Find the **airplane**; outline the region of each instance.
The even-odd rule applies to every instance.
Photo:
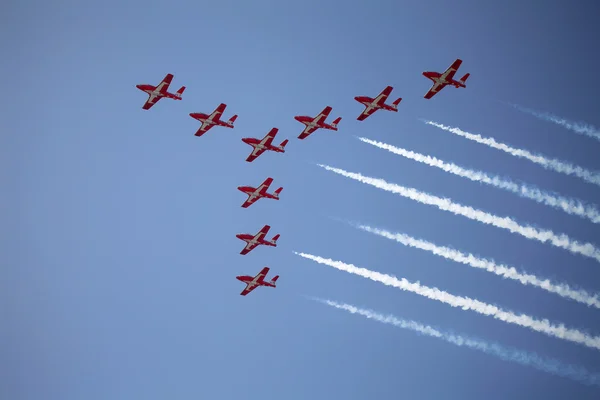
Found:
[[[372,98],[364,96],[358,96],[353,99],[359,102],[365,106],[365,110],[357,117],[357,120],[362,121],[371,115],[376,111],[380,109],[396,112],[398,111],[398,106],[402,99],[403,98],[399,98],[390,105],[384,103],[388,97],[393,89],[393,86],[387,86],[376,98]]]
[[[305,125],[306,127],[302,133],[297,137],[300,139],[304,139],[314,132],[319,128],[337,131],[337,126],[342,119],[343,118],[339,117],[334,120],[331,125],[325,123],[325,121],[329,115],[332,110],[331,106],[326,106],[321,113],[319,113],[316,117],[304,116],[296,116],[293,118]]]
[[[245,201],[241,207],[246,208],[248,207],[261,198],[268,198],[272,199],[279,200],[279,195],[284,187],[281,187],[274,191],[273,194],[268,193],[267,191],[273,181],[273,178],[269,177],[262,183],[256,188],[248,186],[241,186],[237,188],[239,190],[243,192],[248,195],[248,199]]]
[[[278,132],[278,128],[273,128],[264,138],[260,140],[255,138],[243,138],[241,139],[243,142],[252,146],[253,150],[246,160],[247,162],[251,162],[261,155],[264,151],[269,150],[277,152],[284,153],[286,144],[288,143],[288,139],[286,139],[278,146],[272,145],[272,142]]]
[[[239,295],[245,296],[259,286],[273,287],[274,289],[276,286],[276,282],[279,278],[279,274],[273,277],[270,282],[263,281],[265,277],[269,271],[269,267],[265,267],[255,276],[236,276],[236,279],[240,280],[246,284],[246,288]]]
[[[214,126],[221,126],[229,128],[234,128],[233,122],[237,119],[238,115],[234,115],[227,121],[222,121],[220,118],[222,114],[226,108],[226,104],[222,103],[209,115],[202,113],[190,113],[189,115],[193,118],[203,123],[194,136],[200,137]]]
[[[147,111],[163,97],[177,100],[182,100],[182,95],[186,87],[182,86],[175,94],[168,92],[168,89],[174,76],[171,74],[167,74],[163,80],[156,87],[152,85],[146,84],[139,84],[135,87],[149,95],[148,99],[142,108]]]
[[[264,237],[268,234],[270,227],[269,225],[265,225],[256,235],[246,234],[237,234],[236,237],[246,242],[247,243],[243,250],[239,254],[246,255],[255,248],[260,245],[264,245],[276,247],[277,245],[276,243],[281,234],[276,234],[271,241],[265,240],[264,241]]]
[[[458,69],[462,63],[462,59],[456,59],[452,64],[445,72],[441,74],[437,72],[426,71],[422,73],[425,77],[433,81],[434,83],[430,90],[425,94],[424,99],[430,99],[442,89],[447,85],[451,85],[457,88],[466,88],[466,81],[470,75],[470,73],[465,74],[459,81],[454,80],[453,78]]]

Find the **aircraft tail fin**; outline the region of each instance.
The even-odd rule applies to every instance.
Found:
[[[283,150],[289,141],[290,140],[286,139],[280,144],[280,148]]]
[[[176,92],[176,96],[180,98],[182,97],[182,95],[186,88],[187,87],[183,86]]]
[[[466,85],[466,80],[469,78],[470,74],[471,73],[468,73],[464,75],[460,80],[460,82],[464,85]]]
[[[278,280],[279,276],[280,275],[275,275],[277,276],[274,276],[270,282],[273,286],[274,288],[276,285],[276,281]]]
[[[392,103],[392,109],[393,107],[396,111],[398,107],[398,106],[400,103],[402,99],[403,98],[398,98],[397,100]]]
[[[333,128],[337,128],[337,126],[341,120],[342,118],[343,117],[339,117],[337,118],[333,121],[331,125]]]
[[[226,122],[231,126],[233,126],[233,124],[237,118],[238,116],[239,115],[234,115]]]
[[[277,234],[272,238],[271,243],[274,245],[276,245],[276,243],[280,236],[280,234]]]
[[[281,192],[283,189],[283,187],[281,187],[276,190],[275,190],[273,194],[276,199],[279,199],[279,196]]]

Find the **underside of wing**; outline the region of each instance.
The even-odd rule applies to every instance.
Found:
[[[391,86],[387,86],[376,98],[376,104],[380,105],[379,106],[383,105],[391,93],[393,89],[393,87]]]
[[[251,245],[246,247],[240,252],[241,255],[245,255],[247,254],[257,246],[255,245]]]
[[[261,285],[264,281],[265,276],[267,275],[269,271],[269,267],[264,267],[257,275],[258,281]]]
[[[147,100],[142,108],[145,110],[148,110],[154,105],[162,98],[157,96],[157,97],[152,98],[151,96],[149,96],[148,100]]]
[[[441,85],[436,83],[432,87],[426,94],[424,97],[426,99],[430,99],[442,89],[445,85]]]
[[[256,202],[259,198],[260,197],[254,197],[254,198],[246,200],[242,206],[244,208],[246,208],[250,206]]]
[[[221,122],[221,117],[226,108],[226,104],[222,103],[213,111],[213,112],[210,117],[211,117],[211,120],[215,122]]]
[[[251,162],[260,156],[265,150],[264,147],[263,149],[259,149],[255,150],[247,157],[246,161]]]
[[[364,120],[378,110],[375,108],[369,108],[368,105],[362,113],[361,113],[357,119],[357,120],[362,121]]]
[[[157,88],[161,93],[166,93],[172,81],[173,77],[173,75],[171,74],[167,74],[163,80],[160,83]]]
[[[332,110],[332,107],[328,106],[327,105],[317,117],[316,117],[314,122],[321,124],[325,122],[329,115]]]
[[[309,128],[307,127],[298,137],[298,139],[304,139],[309,136],[317,130],[317,128]]]
[[[248,285],[240,294],[240,295],[245,296],[254,290],[257,286],[248,287]]]
[[[461,65],[462,64],[462,60],[458,59],[456,59],[451,65],[444,73],[447,81],[451,81],[454,77],[454,76]]]
[[[206,133],[207,131],[211,129],[213,125],[209,125],[205,127],[200,127],[194,135],[199,137]]]
[[[276,135],[278,130],[277,128],[273,128],[265,137],[265,139],[266,139],[264,144],[267,148],[268,147],[272,146],[272,142]]]

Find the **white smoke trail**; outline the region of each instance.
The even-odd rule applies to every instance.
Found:
[[[600,213],[595,207],[585,205],[582,201],[548,193],[535,187],[523,184],[518,184],[506,179],[503,179],[498,176],[489,175],[484,172],[464,168],[452,163],[447,163],[434,157],[428,156],[362,137],[357,137],[361,141],[424,164],[438,168],[455,175],[469,179],[473,181],[485,183],[498,188],[506,190],[525,198],[531,199],[537,202],[563,211],[569,214],[581,217],[586,218],[595,223],[600,223]]]
[[[353,314],[357,314],[382,323],[413,331],[426,336],[437,338],[458,346],[477,350],[505,361],[513,362],[525,366],[529,366],[544,372],[571,379],[589,385],[600,385],[600,374],[592,374],[583,367],[566,364],[554,359],[544,358],[535,353],[504,346],[496,343],[442,331],[415,321],[401,319],[391,315],[383,315],[372,310],[360,308],[346,303],[340,303],[330,300],[308,297],[310,299]]]
[[[600,129],[588,124],[580,122],[572,122],[551,113],[536,111],[513,103],[509,103],[510,105],[518,110],[529,114],[547,122],[551,122],[564,127],[576,133],[600,140]]]
[[[558,295],[564,298],[573,300],[600,309],[600,295],[591,295],[584,290],[580,289],[573,289],[566,284],[562,283],[554,283],[547,279],[538,278],[535,275],[519,272],[516,268],[501,264],[498,264],[492,260],[480,258],[470,253],[466,254],[452,248],[440,246],[424,240],[417,239],[405,234],[399,233],[393,233],[385,230],[364,225],[351,223],[354,226],[360,229],[400,243],[407,246],[427,251],[452,261],[470,266],[474,268],[482,269],[502,277],[518,281],[522,284],[534,286]]]
[[[600,250],[590,243],[581,243],[570,238],[564,234],[557,234],[548,230],[539,230],[531,226],[520,224],[508,217],[499,217],[474,208],[455,203],[448,199],[438,197],[417,190],[390,183],[382,179],[367,177],[360,174],[346,171],[338,168],[332,167],[326,165],[318,164],[318,166],[341,175],[378,188],[390,192],[406,197],[421,203],[435,206],[442,210],[448,211],[456,215],[460,215],[480,222],[502,228],[521,235],[527,238],[537,240],[544,243],[548,242],[557,247],[565,249],[573,253],[582,255],[593,258],[600,262]]]
[[[494,138],[484,138],[480,135],[462,131],[461,129],[447,126],[431,121],[424,120],[425,123],[466,138],[468,139],[508,153],[514,156],[526,159],[543,167],[550,170],[568,175],[576,176],[586,181],[600,186],[600,173],[588,170],[578,166],[556,159],[551,159],[539,154],[533,154],[526,150],[514,148],[505,144],[497,142]]]
[[[547,335],[587,346],[595,349],[600,350],[600,337],[590,335],[579,330],[565,327],[564,324],[556,325],[551,324],[547,319],[537,320],[530,316],[523,314],[518,315],[510,311],[503,310],[496,306],[466,297],[457,296],[441,290],[424,286],[417,282],[410,282],[404,278],[399,279],[394,276],[385,274],[354,266],[354,265],[305,253],[294,252],[295,254],[313,261],[381,283],[385,285],[418,294],[427,298],[447,304],[453,307],[459,307],[465,310],[471,310],[483,315],[489,316],[502,321],[524,327]]]

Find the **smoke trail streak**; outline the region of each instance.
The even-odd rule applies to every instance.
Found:
[[[478,182],[482,182],[495,187],[509,191],[521,197],[530,199],[542,204],[561,210],[571,215],[575,215],[584,218],[586,218],[595,223],[600,223],[600,213],[595,207],[585,205],[582,201],[575,199],[571,199],[558,195],[554,195],[529,185],[515,183],[509,180],[493,175],[489,175],[484,172],[464,168],[452,163],[448,163],[434,157],[428,156],[362,137],[357,137],[361,141],[421,163],[441,169],[446,172]]]
[[[573,289],[566,284],[562,283],[554,283],[547,279],[538,278],[535,275],[519,272],[516,268],[501,264],[498,264],[492,260],[477,257],[470,253],[466,254],[452,248],[439,246],[433,243],[423,240],[417,239],[405,234],[399,233],[394,233],[381,229],[359,224],[349,223],[357,228],[397,242],[407,246],[427,251],[447,259],[476,268],[488,271],[504,278],[515,280],[524,285],[529,285],[537,287],[560,296],[564,298],[573,300],[600,309],[600,296],[597,294],[592,296],[584,290],[580,289]]]
[[[463,131],[460,129],[447,126],[431,121],[424,120],[425,123],[439,128],[446,131],[453,133],[471,140],[505,152],[517,157],[526,159],[543,167],[550,170],[568,175],[572,175],[580,178],[590,183],[595,184],[600,186],[600,173],[588,170],[578,166],[556,159],[551,159],[539,154],[533,154],[526,150],[514,148],[505,144],[498,142],[493,138],[484,138],[480,135]]]
[[[530,239],[538,240],[543,243],[548,242],[557,247],[565,249],[573,253],[583,255],[592,258],[600,262],[600,250],[590,243],[581,243],[570,238],[564,234],[556,234],[549,230],[539,230],[531,226],[520,224],[508,217],[501,217],[476,209],[453,202],[449,199],[437,197],[413,188],[409,188],[387,182],[383,179],[367,177],[360,174],[325,165],[318,164],[318,166],[341,175],[389,192],[394,193],[421,203],[435,206],[442,210],[474,220],[508,230]]]
[[[510,102],[509,105],[522,112],[527,113],[539,119],[549,122],[551,122],[566,128],[576,133],[598,140],[600,140],[600,129],[588,124],[580,122],[572,122],[551,113],[536,111]]]
[[[510,311],[503,310],[498,307],[467,297],[457,296],[441,290],[422,285],[418,282],[410,282],[404,278],[399,279],[394,276],[373,271],[350,264],[305,253],[293,253],[307,259],[353,274],[405,291],[411,292],[449,305],[453,307],[459,307],[465,310],[471,310],[483,315],[489,316],[502,321],[524,327],[547,335],[587,346],[595,349],[600,350],[600,336],[592,336],[579,330],[565,327],[564,324],[556,325],[551,324],[547,319],[537,320],[530,316],[523,314],[518,315]]]
[[[457,346],[477,350],[505,361],[513,362],[525,366],[529,366],[541,371],[580,382],[584,384],[600,386],[600,374],[592,374],[583,367],[563,363],[557,359],[544,358],[535,353],[504,346],[496,343],[442,331],[415,321],[401,319],[391,315],[383,315],[372,310],[360,308],[346,303],[340,303],[330,300],[309,297],[309,299],[355,314],[386,324],[392,325],[396,327],[413,331],[426,336],[437,338]]]

